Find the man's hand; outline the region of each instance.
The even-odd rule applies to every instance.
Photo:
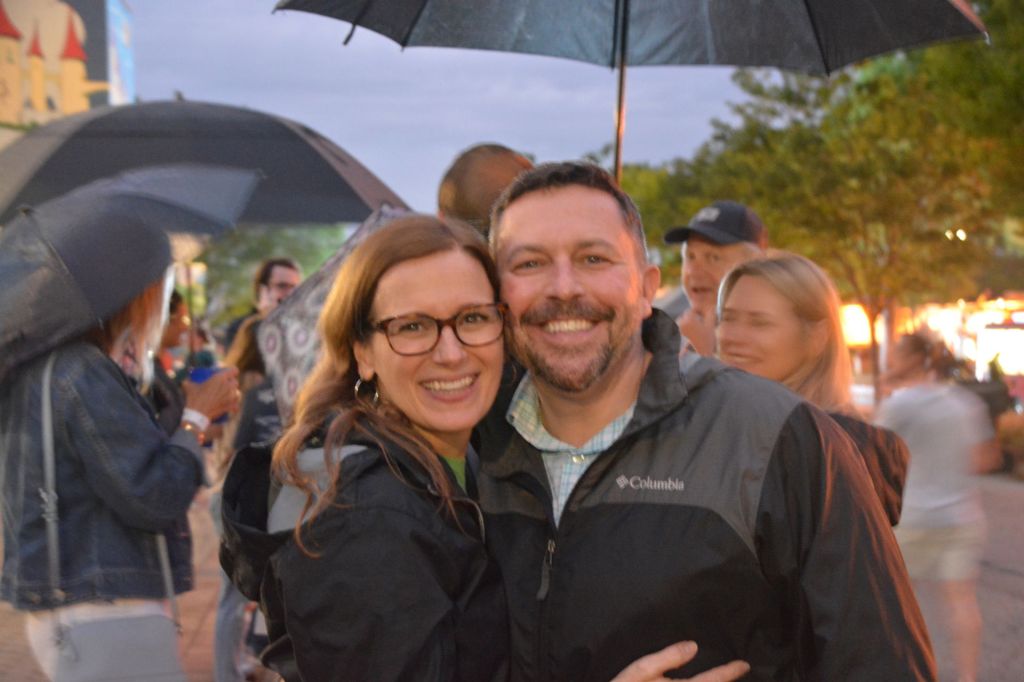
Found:
[[[690,641],[673,644],[655,653],[639,658],[618,674],[611,682],[672,682],[662,673],[678,668],[693,659],[698,650],[697,643]],[[730,682],[744,676],[751,668],[745,661],[736,660],[686,679],[690,682]]]
[[[701,356],[713,356],[716,348],[716,341],[715,330],[716,318],[714,312],[702,313],[692,307],[684,312],[677,322],[681,333]]]

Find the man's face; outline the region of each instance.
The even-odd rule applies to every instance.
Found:
[[[272,311],[282,301],[300,284],[301,276],[298,271],[284,266],[274,266],[271,270],[270,276],[267,283],[259,287],[259,299],[256,305],[261,315],[265,315]]]
[[[499,223],[495,253],[501,278],[501,295],[510,308],[509,337],[512,351],[538,381],[564,392],[579,393],[587,390],[611,374],[628,352],[641,346],[640,331],[641,321],[652,313],[651,303],[661,277],[657,267],[643,262],[638,245],[628,232],[617,202],[605,192],[581,186],[570,186],[527,193],[507,207]]]
[[[746,242],[720,246],[693,234],[682,246],[682,283],[692,306],[699,314],[706,315],[713,314],[715,309],[719,285],[725,274],[737,265],[751,258],[756,252],[756,248]]]

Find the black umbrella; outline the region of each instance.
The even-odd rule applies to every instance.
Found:
[[[0,381],[15,367],[54,348],[100,323],[164,274],[175,255],[186,258],[194,255],[196,242],[228,229],[245,207],[259,179],[255,172],[243,169],[190,165],[177,165],[137,170],[93,183],[21,213],[0,233]]]
[[[277,9],[300,10],[336,18],[377,32],[405,46],[461,47],[562,57],[619,69],[615,162],[616,177],[620,176],[622,135],[624,123],[624,80],[626,65],[711,65],[768,66],[815,74],[827,74],[861,59],[898,49],[918,46],[934,41],[982,35],[986,29],[965,0],[776,0],[772,2],[743,0],[455,0],[279,0]]]
[[[0,152],[0,225],[10,219],[21,204],[35,205],[102,177],[143,166],[189,162],[254,169],[265,177],[239,221],[267,223],[313,223],[360,222],[381,205],[404,207],[402,200],[359,162],[329,140],[295,121],[252,110],[200,102],[166,101],[115,107],[102,107],[35,128]]]

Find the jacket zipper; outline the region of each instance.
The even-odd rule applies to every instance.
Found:
[[[620,437],[613,445],[600,454],[576,483],[566,500],[562,513],[560,525],[554,525],[552,504],[553,495],[548,491],[549,519],[550,533],[541,567],[541,576],[540,587],[537,594],[537,601],[542,602],[539,606],[540,614],[537,633],[539,640],[537,650],[539,655],[537,661],[538,669],[541,679],[549,679],[551,673],[548,658],[548,650],[549,638],[545,636],[548,621],[546,608],[544,603],[549,593],[553,569],[554,554],[557,547],[556,538],[570,531],[572,513],[569,506],[579,492],[579,484],[598,460],[615,458],[624,450],[620,443],[624,440]]]
[[[546,551],[542,561],[541,572],[540,587],[536,597],[538,601],[542,601],[546,599],[550,585],[550,576],[556,544],[554,538],[548,538]]]

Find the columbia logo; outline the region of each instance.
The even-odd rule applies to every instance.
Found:
[[[619,475],[615,480],[620,489],[646,490],[667,491],[681,491],[685,490],[685,484],[683,480],[674,478],[662,479],[653,479],[649,477]]]

